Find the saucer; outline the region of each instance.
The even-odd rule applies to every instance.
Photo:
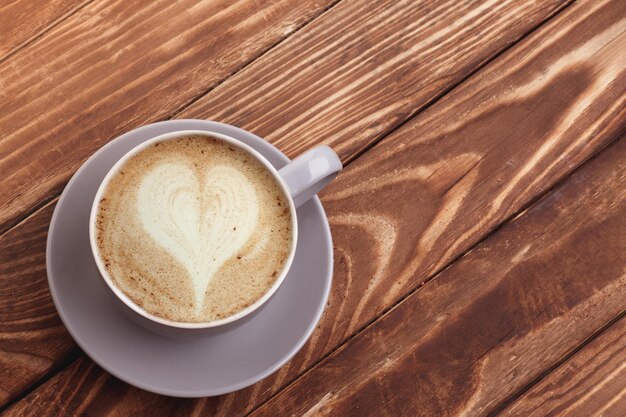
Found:
[[[83,351],[104,369],[125,382],[154,393],[179,397],[200,397],[220,395],[241,389],[257,382],[275,372],[300,350],[312,333],[320,319],[330,291],[333,265],[332,241],[328,221],[319,199],[315,197],[297,210],[299,234],[293,264],[281,287],[256,315],[225,333],[197,338],[169,338],[155,334],[137,325],[123,314],[105,289],[90,251],[88,225],[91,204],[101,181],[115,162],[136,145],[161,134],[183,130],[203,130],[228,135],[253,147],[279,169],[290,160],[271,144],[250,133],[235,127],[219,123],[199,120],[171,120],[144,126],[123,135],[104,146],[85,162],[68,183],[57,204],[50,224],[46,254],[48,281],[55,306],[68,331]]]

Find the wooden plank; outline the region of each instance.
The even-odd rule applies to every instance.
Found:
[[[322,196],[330,217],[336,249],[336,264],[333,288],[327,310],[318,329],[303,350],[276,374],[259,384],[231,395],[194,402],[192,407],[198,412],[232,415],[248,411],[283,387],[444,266],[465,251],[614,138],[624,126],[624,77],[621,51],[625,38],[617,28],[621,28],[619,2],[578,2],[552,22],[505,54],[491,65],[353,163]],[[138,392],[101,372],[92,378],[96,384],[81,395],[103,399],[124,392],[124,399],[118,402],[119,407],[140,410],[143,405],[133,400]],[[146,403],[159,402],[158,396],[142,399]],[[403,201],[401,206],[389,205],[394,201]],[[41,221],[35,216],[28,221]]]
[[[45,249],[48,224],[52,214],[53,206],[49,206],[35,214],[40,221],[34,222],[25,222],[22,227],[13,230],[0,238],[0,330],[0,407],[32,385],[35,380],[66,361],[77,351],[75,345],[62,324],[51,301],[49,290],[47,284],[45,266]]]
[[[370,415],[419,415],[476,416],[489,414],[502,402],[560,360],[613,318],[626,311],[626,240],[623,233],[626,227],[626,138],[584,167],[546,197],[496,233],[353,339],[345,346],[257,410],[252,416],[292,415],[296,416],[323,415],[362,416],[364,412]],[[622,351],[616,355],[624,363]]]
[[[102,415],[133,416],[137,415],[156,416],[205,416],[207,412],[200,413],[195,406],[197,402],[193,400],[177,400],[170,397],[155,395],[122,383],[105,372],[86,357],[82,357],[37,389],[24,399],[7,409],[2,415],[7,416],[33,417],[83,415]],[[109,395],[102,397],[97,396],[100,390],[107,391]]]
[[[623,317],[563,364],[533,387],[504,410],[500,415],[507,416],[547,417],[552,416],[572,417],[583,416],[623,417],[626,409],[626,318]]]
[[[0,186],[0,233],[61,192],[63,185],[82,162],[99,147],[114,137],[137,126],[165,118],[238,70],[322,12],[337,0],[282,0],[268,3],[261,8],[256,0],[204,0],[130,2],[122,0],[98,0],[91,3],[0,65]]]
[[[514,43],[566,5],[569,1],[508,0],[462,1],[396,1],[345,0],[302,32],[296,35],[205,96],[181,113],[180,117],[220,120],[248,129],[268,139],[289,155],[294,156],[320,141],[333,146],[344,162],[349,161],[469,75],[499,52]]]
[[[14,0],[0,5],[0,61],[40,34],[52,25],[56,23],[69,15],[79,8],[89,0],[54,0],[39,2],[28,0]]]

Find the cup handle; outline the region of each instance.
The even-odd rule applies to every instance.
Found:
[[[323,145],[311,149],[300,155],[277,172],[287,185],[296,208],[298,208],[316,194],[334,179],[342,168],[342,164],[337,154],[328,146]]]

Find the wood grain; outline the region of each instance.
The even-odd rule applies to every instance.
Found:
[[[345,346],[256,411],[253,416],[371,415],[406,416],[480,416],[489,414],[502,402],[553,365],[610,320],[626,311],[626,242],[623,232],[626,228],[626,138],[575,174],[545,198],[496,233],[353,339]],[[623,361],[623,351],[616,355]]]
[[[386,1],[375,3],[349,0],[339,4],[317,24],[260,61],[254,67],[178,116],[208,118],[232,123],[266,136],[291,155],[318,142],[332,142],[346,161],[400,123],[555,12],[570,0],[497,1],[493,0],[457,2],[449,0],[409,2]],[[25,100],[5,102],[11,109],[19,105],[20,110],[0,120],[0,153],[10,155],[0,160],[0,169],[12,173],[0,181],[0,232],[34,208],[58,193],[69,176],[90,153],[121,132],[144,123],[170,117],[174,111],[213,86],[235,66],[250,58],[236,47],[241,38],[259,30],[258,39],[242,44],[251,48],[272,43],[279,35],[293,30],[302,11],[278,24],[271,19],[233,34],[222,30],[250,11],[251,4],[234,7],[233,13],[206,20],[216,7],[194,8],[194,19],[187,21],[183,3],[158,14],[166,5],[155,6],[149,25],[162,25],[163,19],[172,19],[170,33],[139,25],[136,34],[115,34],[144,18],[139,5],[129,12],[109,6],[101,19],[92,17],[93,12],[85,10],[69,28],[69,23],[28,51],[34,54],[0,67],[0,84],[15,86],[6,97],[25,89]],[[40,117],[17,131],[15,125],[24,124],[33,113]],[[28,77],[23,77],[25,67],[42,68]],[[76,42],[65,43],[66,32],[75,32]],[[58,62],[73,63],[63,71],[53,66]],[[73,97],[58,109],[58,97]],[[321,0],[319,5],[299,4],[298,9],[321,7]],[[62,52],[49,46],[56,43],[65,44]],[[85,46],[82,35],[91,36],[95,39]],[[35,159],[24,165],[24,154]],[[31,105],[26,101],[34,96],[41,96]],[[110,76],[108,68],[116,68],[114,77]],[[269,31],[262,29],[274,22]],[[86,56],[84,50],[96,50]],[[54,106],[54,113],[44,110]],[[282,11],[287,5],[274,7]]]
[[[568,1],[517,1],[513,0],[449,1],[345,0],[302,32],[297,34],[199,100],[178,116],[188,118],[201,118],[219,120],[248,129],[268,139],[289,155],[294,156],[310,147],[312,142],[321,142],[332,145],[344,162],[349,161],[469,75],[492,57],[519,39],[570,2]]]
[[[429,10],[424,3],[380,4],[394,7],[393,12],[381,21],[378,17],[373,25],[364,29],[358,25],[351,25],[345,32],[352,32],[358,44],[372,46],[363,51],[367,56],[382,53],[384,60],[397,60],[403,49],[412,43],[426,42],[425,47],[412,52],[412,63],[419,59],[433,58],[437,51],[450,51],[443,65],[433,66],[429,79],[439,86],[439,90],[448,88],[451,81],[457,80],[477,65],[552,14],[564,2],[554,1],[547,3],[532,2],[513,4],[508,4],[504,7],[485,11],[487,18],[480,21],[483,26],[482,31],[476,26],[465,28],[464,12],[477,8],[483,12],[487,6],[473,3],[465,4],[457,10],[449,1],[440,3],[433,10]],[[76,109],[74,104],[68,104],[64,111],[68,114],[74,110],[74,116],[80,117],[80,126],[77,130],[73,123],[68,123],[61,127],[62,131],[50,136],[40,130],[47,125],[47,114],[42,114],[42,119],[16,135],[10,132],[9,126],[5,129],[8,136],[0,145],[0,149],[16,147],[13,156],[5,159],[6,167],[19,167],[11,178],[7,178],[2,187],[6,198],[12,202],[4,207],[8,216],[15,212],[15,206],[20,211],[29,205],[28,201],[35,201],[42,196],[41,192],[48,196],[47,188],[51,182],[58,185],[64,181],[64,177],[70,171],[96,147],[127,126],[128,121],[118,117],[111,120],[105,115],[93,113],[91,108],[86,114],[87,120]],[[351,2],[340,9],[336,17],[334,9],[323,17],[323,21],[316,26],[312,40],[326,43],[329,48],[335,45],[334,41],[338,26],[345,24],[349,16],[360,16],[358,22],[376,17],[362,2]],[[263,59],[264,67],[271,66],[274,61],[280,73],[287,70],[305,50],[299,48],[303,39],[297,39],[280,46],[280,59],[272,54]],[[419,21],[423,23],[426,19],[434,20],[435,16],[442,15],[446,23],[438,22],[436,26],[437,31],[420,31],[413,27],[408,29],[393,24],[392,17],[402,13],[416,18],[424,14]],[[458,45],[454,42],[435,50],[434,45],[442,36],[461,35],[470,32],[474,38],[483,34],[483,29],[488,35],[483,43],[471,49],[473,56],[468,56],[464,44]],[[134,46],[126,51],[115,51],[115,47],[108,47],[103,51],[99,48],[92,56],[78,59],[77,65],[87,66],[92,60],[99,59],[107,61],[112,53],[124,53],[118,59],[122,60],[126,68],[131,66],[131,61],[137,53],[144,51],[138,46]],[[227,92],[239,89],[246,91],[254,90],[256,70],[227,81],[219,91],[220,98],[228,96]],[[351,60],[337,59],[337,54],[329,54],[328,61],[321,70],[325,72],[328,67],[337,67],[336,71],[348,73],[351,67],[356,67],[354,60],[361,60],[360,52]],[[94,20],[90,11],[95,4],[73,19],[82,24],[75,31],[79,33],[90,33],[96,30],[88,24]],[[14,378],[24,381],[38,379],[45,369],[31,369],[25,360],[20,363],[23,374]],[[464,68],[463,74],[457,74],[449,80],[440,74],[451,69],[455,60]],[[142,93],[139,89],[130,98],[123,94],[105,97],[109,107],[115,107],[118,100],[127,100]],[[69,23],[42,41],[40,49],[69,30]],[[66,353],[65,349],[68,343],[63,334],[59,339],[53,337],[47,342],[53,345],[59,345],[64,358]],[[124,20],[111,23],[111,30],[115,30],[116,26],[130,25],[135,17],[130,10]],[[400,37],[390,45],[386,40],[390,28],[400,29]],[[207,101],[203,101],[180,116],[189,117],[192,112],[198,112],[200,108],[207,109]],[[104,79],[100,87],[92,89],[90,98],[103,94],[102,88],[108,88],[106,83],[112,81]],[[419,95],[415,97],[419,105],[431,99],[436,92],[431,91],[429,95]],[[87,131],[88,141],[84,138],[83,129],[89,129],[93,123],[102,123],[97,132]],[[343,56],[356,49],[354,41],[339,50]],[[395,99],[404,100],[401,85],[397,83],[394,87]],[[94,45],[97,46],[115,38],[111,36],[96,39]],[[123,77],[132,78],[138,71],[130,68],[124,71]],[[37,155],[31,165],[24,164],[24,155]],[[57,102],[59,94],[40,98],[45,102]],[[107,12],[107,19],[115,18],[122,12],[113,10]],[[133,38],[120,33],[120,42],[132,42]],[[68,80],[66,88],[70,90],[76,88],[76,83],[72,80]],[[36,54],[32,53],[21,61],[25,66]],[[308,136],[309,144],[319,142],[322,138]],[[310,82],[306,77],[293,80],[303,85]],[[24,139],[27,131],[31,132],[34,139],[29,141]],[[230,101],[229,108],[236,108],[242,103]],[[54,74],[59,82],[69,74]],[[276,103],[272,102],[262,108],[268,112]],[[366,140],[368,132],[362,130],[360,140]],[[30,221],[37,222],[44,221],[41,216],[36,216]],[[167,99],[168,103],[181,97],[172,95]],[[312,50],[307,53],[314,54],[313,44],[309,42],[307,47]],[[164,61],[163,54],[159,53],[154,59]],[[212,27],[195,30],[210,33]],[[136,107],[127,107],[127,113],[136,111]],[[358,71],[371,70],[373,63]],[[197,65],[199,59],[194,58],[189,65]],[[45,283],[42,274],[35,282]],[[68,49],[77,48],[80,44],[70,44]],[[147,74],[156,82],[158,75]],[[21,190],[22,186],[28,186],[26,195]],[[462,20],[455,25],[450,25],[456,19]],[[384,28],[383,37],[376,34]],[[381,85],[377,84],[371,90],[380,89]],[[48,169],[40,169],[43,164],[49,165]],[[244,121],[239,113],[237,122]],[[0,117],[0,131],[4,124]],[[128,87],[120,86],[122,93]],[[264,74],[264,80],[268,81],[268,74]],[[147,121],[151,116],[144,112]],[[318,59],[318,64],[322,64],[324,60]],[[193,37],[191,41],[200,42]],[[352,100],[350,106],[356,106]],[[211,115],[206,114],[199,116],[206,117]],[[304,141],[300,140],[300,145],[304,145]],[[18,372],[18,366],[12,372]],[[41,174],[46,178],[38,178]],[[56,121],[57,115],[52,116]],[[10,204],[16,205],[11,209]],[[160,100],[158,94],[155,99]],[[0,221],[2,215],[0,207]],[[64,157],[58,158],[61,153]],[[504,24],[506,18],[509,22]]]
[[[0,61],[32,39],[39,35],[52,25],[66,17],[79,8],[89,0],[53,0],[43,1],[21,0],[12,0],[0,4]]]
[[[23,227],[12,230],[0,238],[0,326],[0,406],[5,404],[14,397],[32,385],[34,381],[68,359],[76,349],[74,344],[61,322],[51,301],[45,273],[45,248],[48,223],[52,213],[52,207],[47,207],[36,214],[40,221],[23,223]]]
[[[174,111],[202,94],[320,14],[336,0],[284,0],[269,2],[261,8],[256,0],[229,1],[225,0],[128,2],[123,0],[98,0],[91,3],[0,65],[0,173],[0,232],[57,195],[68,178],[86,158],[102,145],[121,133],[141,125],[171,116]]]
[[[303,350],[279,372],[261,383],[231,395],[192,402],[180,400],[176,406],[206,414],[231,415],[251,410],[340,345],[392,305],[457,257],[616,137],[624,129],[624,58],[618,53],[624,47],[623,2],[578,2],[547,26],[535,33],[354,162],[322,196],[330,217],[334,234],[336,262],[333,289],[327,310],[318,329]],[[89,402],[94,398],[115,400],[121,409],[141,409],[137,391],[100,372],[91,371],[93,376],[84,381],[93,388],[74,394]],[[141,397],[145,403],[159,403],[159,397]],[[35,216],[28,221],[42,221]],[[97,403],[84,406],[97,408]]]
[[[570,417],[585,416],[623,417],[626,411],[626,318],[623,317],[549,375],[504,410],[500,415],[507,416],[547,417],[554,416]]]
[[[156,395],[147,392],[127,385],[112,377],[86,357],[82,357],[57,374],[44,385],[34,391],[28,396],[5,411],[2,416],[38,417],[49,416],[70,416],[74,415],[103,416],[109,415],[120,416],[199,416],[208,415],[206,410],[201,413],[194,405],[194,401],[181,401],[168,397]],[[106,392],[107,396],[99,396],[99,391]]]
[[[279,384],[293,380],[294,370],[299,372],[339,345],[401,298],[432,276],[558,181],[588,157],[616,138],[625,128],[626,78],[624,59],[620,52],[626,45],[623,2],[582,2],[575,5],[424,112],[413,121],[356,160],[322,196],[330,217],[335,246],[336,264],[331,300],[320,327],[302,353],[278,374],[248,393],[239,393],[233,403],[265,391],[267,384]]]

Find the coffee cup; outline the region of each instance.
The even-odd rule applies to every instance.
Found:
[[[146,329],[168,336],[206,335],[224,332],[253,317],[276,292],[288,274],[294,257],[298,233],[297,208],[313,197],[337,175],[343,167],[336,153],[329,146],[318,146],[302,154],[278,170],[254,148],[232,137],[212,132],[188,130],[169,133],[152,138],[129,151],[109,170],[96,193],[90,214],[89,233],[91,249],[103,283],[125,314]],[[203,168],[203,160],[212,168]]]

